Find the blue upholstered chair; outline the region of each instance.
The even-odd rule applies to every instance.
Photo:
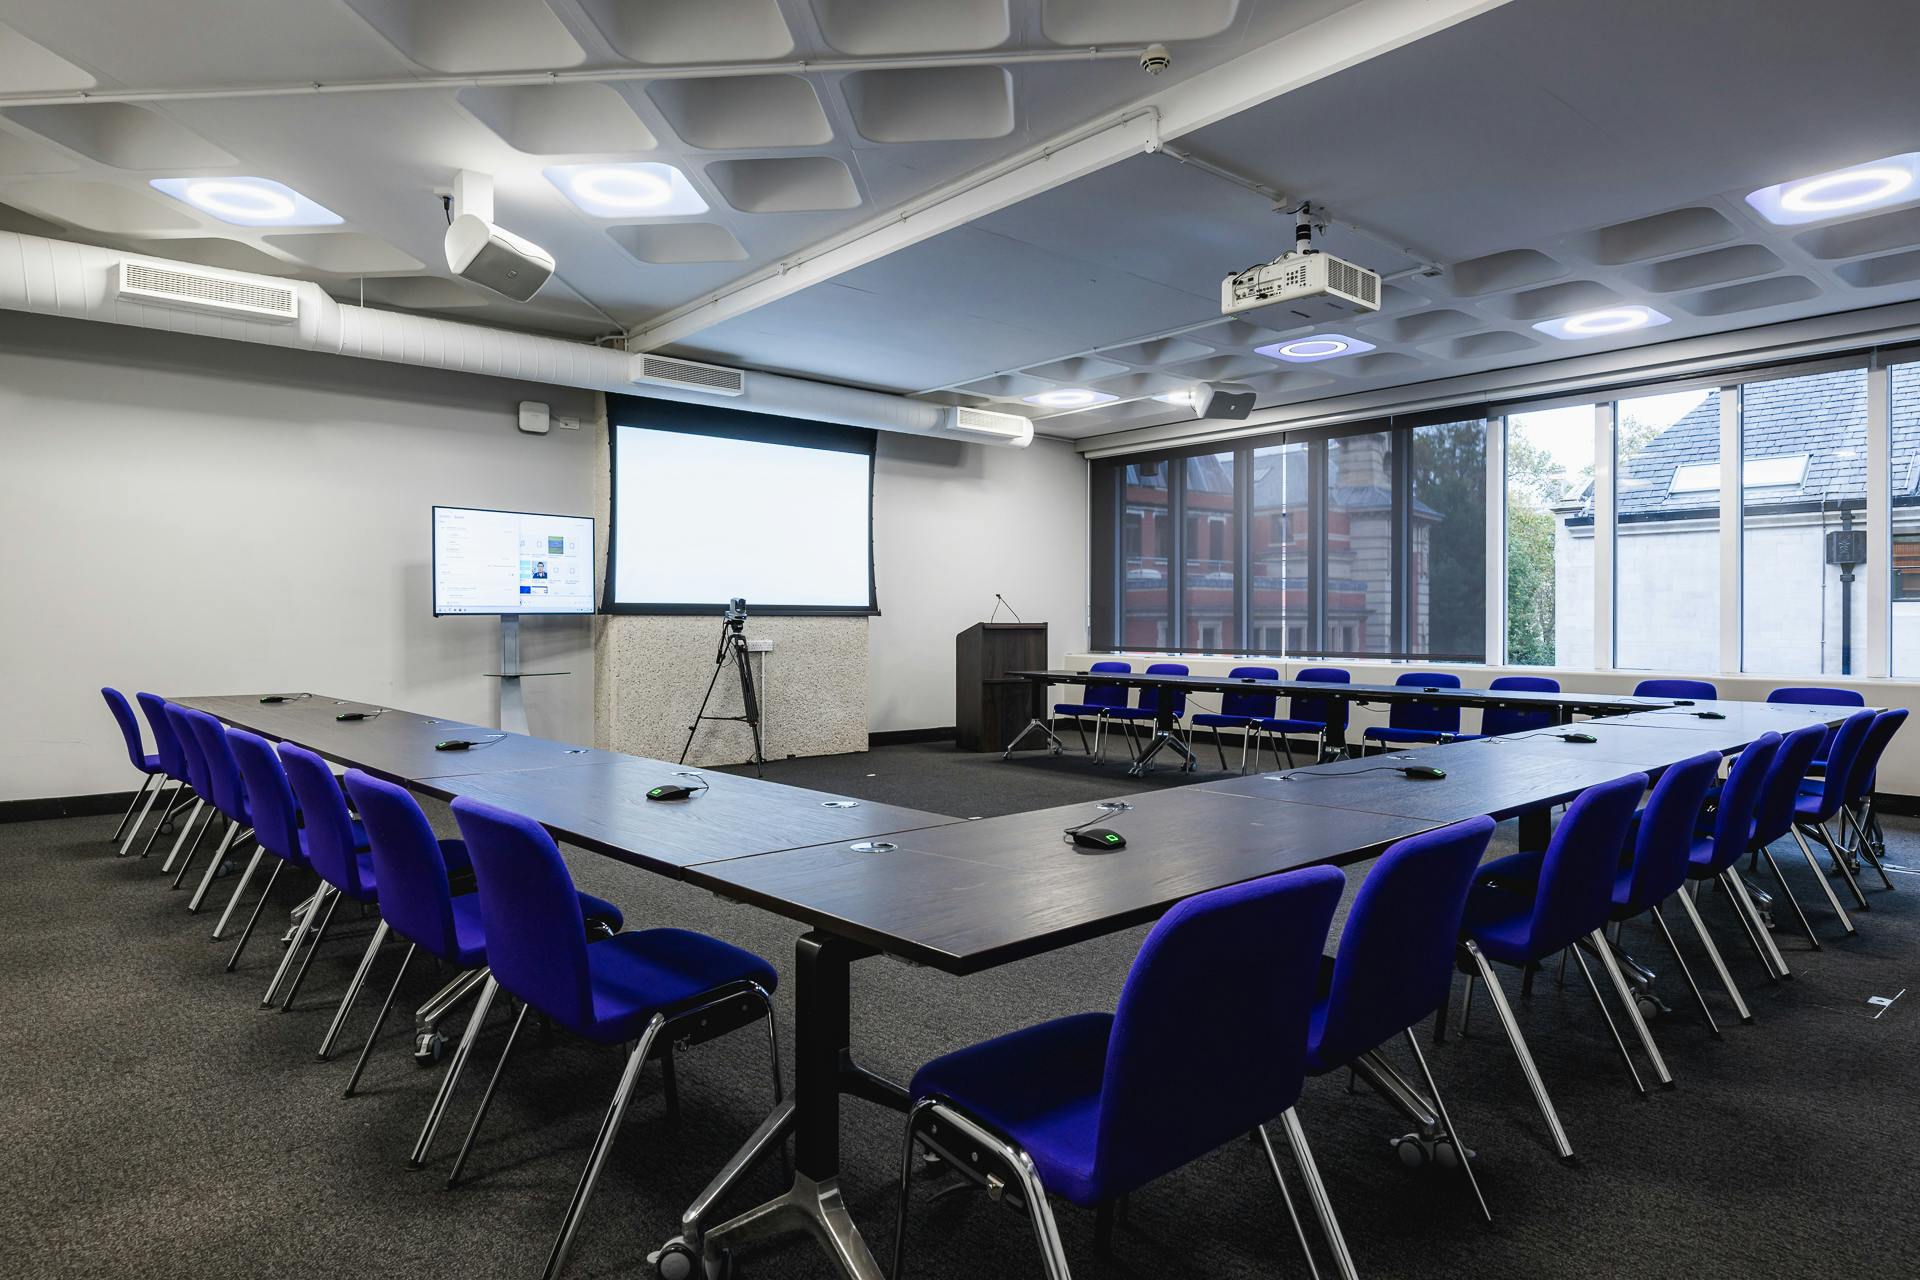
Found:
[[[1095,749],[1087,743],[1084,721],[1092,718],[1096,723],[1096,744],[1104,727],[1105,716],[1115,707],[1124,707],[1128,700],[1128,691],[1125,685],[1090,681],[1082,688],[1082,701],[1055,703],[1049,718],[1049,732],[1055,731],[1057,718],[1064,717],[1072,719],[1082,739],[1084,753],[1092,755]],[[1092,663],[1088,669],[1090,674],[1104,673],[1132,673],[1131,662],[1110,660]]]
[[[1407,700],[1390,703],[1388,725],[1368,727],[1363,734],[1363,739],[1386,749],[1396,744],[1428,745],[1453,741],[1461,737],[1459,704]],[[1414,671],[1404,673],[1395,681],[1396,685],[1438,689],[1456,689],[1462,687],[1459,677],[1450,673]]]
[[[1263,1126],[1281,1117],[1334,1249],[1350,1274],[1351,1264],[1293,1108],[1301,1089],[1320,952],[1344,879],[1335,868],[1310,868],[1201,894],[1177,904],[1152,928],[1133,963],[1113,1014],[1085,1013],[1040,1024],[934,1059],[912,1077],[892,1280],[902,1280],[911,1171],[918,1142],[950,1157],[950,1166],[981,1182],[990,1172],[1028,1213],[1050,1277],[1065,1278],[1069,1272],[1047,1196],[1098,1209],[1250,1131],[1260,1135],[1296,1229],[1300,1224]]]
[[[1635,773],[1589,788],[1572,801],[1544,851],[1523,851],[1483,866],[1469,895],[1462,927],[1462,945],[1471,963],[1460,1025],[1465,1032],[1476,976],[1482,980],[1562,1159],[1571,1158],[1573,1152],[1499,984],[1493,961],[1525,970],[1569,949],[1586,975],[1588,985],[1638,1088],[1639,1078],[1584,955],[1575,946],[1584,941],[1593,946],[1634,1019],[1639,1015],[1602,930],[1609,918],[1619,858],[1629,824],[1646,785],[1646,776]]]
[[[1796,705],[1839,706],[1865,707],[1865,698],[1859,691],[1834,687],[1812,686],[1790,686],[1773,689],[1765,700],[1769,703]],[[1824,773],[1828,753],[1837,727],[1828,729],[1827,735],[1811,766],[1811,772]]]
[[[1344,733],[1349,717],[1349,701],[1342,697],[1324,697],[1296,694],[1289,698],[1288,716],[1263,719],[1259,726],[1262,734],[1271,736],[1277,744],[1274,749],[1275,767],[1279,766],[1280,754],[1285,753],[1289,769],[1295,765],[1289,738],[1294,735],[1313,736],[1319,741],[1315,763],[1326,759],[1329,735],[1336,729]],[[1331,684],[1351,684],[1351,674],[1344,669],[1329,667],[1301,668],[1293,674],[1292,680]]]
[[[1367,874],[1348,913],[1335,956],[1322,966],[1320,993],[1309,1026],[1307,1070],[1316,1076],[1356,1063],[1370,1074],[1398,1075],[1379,1052],[1394,1036],[1403,1036],[1419,1068],[1448,1145],[1466,1175],[1483,1214],[1492,1219],[1468,1162],[1467,1148],[1458,1135],[1412,1027],[1446,1006],[1466,897],[1496,825],[1491,818],[1481,816],[1400,841],[1389,848]]]
[[[1784,741],[1779,733],[1767,732],[1747,745],[1734,760],[1725,782],[1718,789],[1711,821],[1700,820],[1689,856],[1688,877],[1695,882],[1716,881],[1725,893],[1737,919],[1771,978],[1785,977],[1788,971],[1770,937],[1759,910],[1737,869],[1738,861],[1752,850],[1757,810],[1774,757]],[[1709,947],[1722,981],[1743,1021],[1753,1019],[1727,967],[1719,961],[1717,948]],[[1702,920],[1690,899],[1684,904],[1704,940],[1707,936]]]
[[[486,987],[485,932],[479,897],[471,885],[456,893],[453,872],[472,869],[464,841],[438,839],[415,798],[405,789],[357,770],[346,772],[344,786],[367,832],[382,920],[407,946],[386,998],[366,1038],[343,1093],[352,1097],[415,954],[422,951],[461,974],[430,1003],[442,1016],[461,999]],[[437,1091],[409,1160],[416,1167],[424,1163],[490,1006],[492,988],[472,1016]],[[620,909],[603,899],[579,892],[582,919],[616,932],[624,922]]]
[[[1810,835],[1828,850],[1834,867],[1849,886],[1860,911],[1871,908],[1856,879],[1850,858],[1835,841],[1825,824],[1838,817],[1845,804],[1855,766],[1875,723],[1876,713],[1862,709],[1851,714],[1822,741],[1827,751],[1822,775],[1802,781],[1794,809],[1794,835],[1810,865],[1814,868],[1831,899],[1835,897],[1824,873],[1820,873],[1817,860],[1805,840]]]
[[[1825,725],[1809,725],[1786,736],[1772,759],[1756,805],[1754,826],[1747,849],[1754,862],[1765,861],[1813,950],[1822,947],[1769,846],[1793,831],[1795,812],[1811,761],[1825,737]],[[1833,903],[1851,934],[1853,927],[1834,897]],[[1815,873],[1830,896],[1832,891],[1815,864]]]
[[[1196,728],[1209,728],[1212,732],[1223,771],[1228,767],[1220,731],[1223,727],[1238,729],[1242,735],[1241,774],[1246,772],[1249,759],[1249,748],[1262,721],[1274,717],[1278,697],[1272,690],[1246,689],[1225,691],[1222,695],[1220,712],[1198,712],[1190,717],[1189,723]],[[1262,666],[1239,666],[1230,670],[1227,678],[1275,681],[1280,677],[1276,668]]]
[[[1614,883],[1611,912],[1617,939],[1619,926],[1644,914],[1650,917],[1689,987],[1713,1036],[1720,1035],[1714,1017],[1660,910],[1670,898],[1686,899],[1682,891],[1687,882],[1695,835],[1710,792],[1718,777],[1721,759],[1717,752],[1705,752],[1672,764],[1663,771],[1630,830],[1630,851]],[[1699,936],[1717,967],[1721,960],[1703,927]]]
[[[1683,678],[1650,678],[1639,681],[1634,690],[1634,696],[1657,698],[1682,699],[1697,701],[1718,699],[1719,695],[1716,687],[1709,682]]]
[[[352,816],[339,783],[326,761],[316,754],[289,742],[280,744],[279,755],[302,818],[306,857],[320,882],[320,890],[305,913],[281,966],[262,1003],[269,1004],[308,933],[313,935],[280,1007],[290,1010],[314,958],[325,941],[333,916],[343,898],[365,906],[377,902],[378,892],[364,829]],[[365,978],[371,960],[370,950],[350,985],[323,1046],[323,1058],[351,998]],[[384,940],[383,928],[376,926],[375,939]]]
[[[116,688],[102,687],[101,692],[122,736],[130,764],[142,775],[142,783],[132,796],[127,810],[108,839],[108,843],[120,842],[125,834],[125,842],[119,852],[122,857],[130,847],[134,833],[143,822],[166,776],[157,743],[155,753],[150,754],[145,751],[140,726],[127,699]],[[134,822],[134,813],[144,800],[148,808],[140,810],[140,822]]]
[[[188,902],[188,912],[197,913],[228,855],[237,851],[240,841],[251,838],[253,825],[244,784],[227,739],[227,729],[218,719],[204,712],[188,708],[186,716],[200,750],[209,786],[212,806],[216,813],[227,820],[227,826]],[[177,887],[191,860],[191,852],[188,861],[182,863],[175,881]]]
[[[151,829],[140,856],[145,859],[163,830],[167,829],[178,812],[184,808],[192,794],[185,755],[167,714],[165,700],[153,693],[139,692],[135,696],[154,741],[162,772],[174,785],[159,819]],[[129,834],[120,854],[126,855],[145,815]]]
[[[228,731],[229,746],[245,786],[254,823],[255,852],[238,881],[213,934],[218,941],[265,855],[276,860],[267,882],[226,965],[227,972],[233,972],[285,866],[310,868],[299,811],[278,754],[270,743],[257,735],[237,729]]]
[[[1852,855],[1863,857],[1874,866],[1887,890],[1895,888],[1882,862],[1884,843],[1874,805],[1874,796],[1878,765],[1886,749],[1909,715],[1908,709],[1896,708],[1878,713],[1849,774],[1841,810],[1843,847]],[[1850,823],[1856,838],[1850,843],[1844,836]]]
[[[724,1009],[752,1006],[763,1012],[771,1049],[776,1102],[780,1093],[771,993],[778,979],[772,966],[752,953],[700,933],[670,927],[624,932],[588,946],[581,901],[552,837],[531,819],[462,797],[452,807],[474,864],[490,975],[483,1001],[498,987],[523,1003],[447,1181],[457,1182],[529,1009],[596,1045],[632,1045],[622,1077],[549,1256],[545,1273],[550,1279],[562,1270],[576,1229],[618,1131],[642,1065],[656,1050],[666,1058],[676,1033]]]
[[[204,757],[187,708],[167,702],[164,709],[167,720],[174,732],[188,777],[193,803],[160,870],[163,875],[174,870],[184,851],[189,863],[201,841],[216,819]],[[186,870],[183,864],[172,884],[178,886]],[[189,845],[188,837],[195,829],[197,823],[199,833]]]
[[[1523,732],[1550,726],[1556,722],[1555,710],[1548,707],[1508,706],[1497,705],[1488,707],[1482,712],[1479,736],[1490,737]],[[1560,691],[1559,681],[1539,676],[1510,676],[1495,677],[1487,686],[1490,691],[1504,690],[1555,693]]]
[[[1140,723],[1154,724],[1157,720],[1161,697],[1168,697],[1171,719],[1177,728],[1185,713],[1186,692],[1181,689],[1168,689],[1156,687],[1142,687],[1136,705],[1130,706],[1124,704],[1109,709],[1105,719],[1119,722],[1125,730],[1136,757],[1142,748],[1135,735],[1134,725]],[[1150,663],[1144,674],[1185,676],[1191,673],[1187,665],[1174,662]]]

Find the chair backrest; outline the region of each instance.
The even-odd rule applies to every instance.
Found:
[[[1492,706],[1482,712],[1481,733],[1487,736],[1496,736],[1547,727],[1555,722],[1555,710],[1547,707]],[[1554,693],[1560,692],[1559,682],[1551,678],[1538,676],[1510,676],[1497,677],[1486,686],[1492,691],[1507,690]]]
[[[1310,695],[1294,695],[1289,700],[1289,716],[1294,719],[1327,725],[1329,729],[1343,729],[1348,725],[1350,707],[1348,699],[1337,697],[1318,697]],[[1331,667],[1311,667],[1297,670],[1292,677],[1295,681],[1335,684],[1351,684],[1351,674],[1344,669]]]
[[[228,731],[228,743],[245,786],[256,840],[261,847],[284,860],[301,862],[300,817],[298,807],[280,758],[267,740],[247,731],[235,729]]]
[[[443,959],[453,958],[458,950],[449,877],[440,844],[419,804],[406,789],[354,769],[345,774],[345,788],[365,827],[379,891],[379,907],[382,918],[406,940]]]
[[[186,716],[200,750],[207,781],[211,791],[210,800],[217,811],[231,820],[244,821],[248,815],[244,785],[231,749],[227,741],[227,729],[217,718],[203,711],[187,709]]]
[[[1718,797],[1712,833],[1713,849],[1709,870],[1715,875],[1733,865],[1752,848],[1757,810],[1774,759],[1784,740],[1780,734],[1769,731],[1747,745],[1736,757]]]
[[[460,796],[451,803],[474,866],[486,936],[487,958],[492,975],[502,987],[540,1012],[573,1028],[591,1023],[591,989],[583,917],[572,879],[550,835],[530,818]]]
[[[1110,1186],[1138,1186],[1254,1129],[1295,1104],[1303,1083],[1308,1021],[1315,1001],[1316,969],[1345,878],[1336,867],[1313,867],[1204,893],[1177,904],[1150,930],[1131,968],[1116,1006],[1096,1124],[1094,1161]]]
[[[1813,816],[1816,821],[1824,822],[1833,817],[1844,801],[1856,762],[1876,719],[1875,712],[1862,709],[1851,714],[1833,731],[1831,738],[1825,740],[1828,748],[1817,808]]]
[[[1221,714],[1269,719],[1276,713],[1277,693],[1250,689],[1226,691],[1221,697]],[[1232,679],[1276,680],[1280,677],[1276,668],[1262,666],[1240,666],[1231,669],[1227,676]]]
[[[1807,705],[1865,706],[1864,696],[1858,691],[1834,687],[1812,686],[1792,686],[1777,688],[1770,692],[1766,700],[1771,703]],[[1830,753],[1837,727],[1829,728],[1820,751],[1816,753],[1816,759],[1823,759]]]
[[[145,753],[139,724],[125,696],[112,687],[102,687],[101,692],[122,734],[129,760],[136,769],[146,772]]]
[[[352,820],[342,791],[325,759],[292,743],[282,743],[278,751],[303,818],[306,852],[317,875],[353,900],[366,902],[375,895],[362,874]]]
[[[1716,700],[1719,696],[1716,687],[1709,682],[1682,678],[1651,678],[1639,681],[1634,690],[1634,696],[1700,700]]]
[[[197,797],[209,804],[214,802],[207,776],[206,763],[187,709],[176,704],[166,703],[164,713],[180,748],[189,783]]]
[[[1825,735],[1826,727],[1822,725],[1808,725],[1787,735],[1775,754],[1758,800],[1750,848],[1769,844],[1787,834],[1792,822],[1800,786]]]
[[[1552,955],[1605,924],[1611,916],[1613,888],[1629,824],[1648,782],[1644,774],[1634,773],[1590,787],[1574,799],[1554,831],[1544,856],[1528,932],[1528,950],[1536,958]]]
[[[1846,785],[1845,803],[1856,804],[1865,800],[1873,791],[1879,762],[1887,747],[1910,713],[1904,707],[1879,712],[1856,757]]]
[[[187,781],[185,757],[166,712],[166,701],[153,693],[139,692],[135,695],[154,740],[162,772],[175,781]]]
[[[1439,704],[1414,701],[1392,703],[1389,710],[1389,727],[1447,733],[1459,733],[1461,720],[1459,706],[1455,704]],[[1396,685],[1454,689],[1461,687],[1460,677],[1448,673],[1414,671],[1404,673],[1395,681]]]
[[[1159,697],[1164,693],[1171,695],[1171,715],[1177,719],[1185,714],[1186,691],[1182,689],[1165,690],[1154,687],[1146,687],[1141,690],[1138,705],[1142,711],[1159,711]],[[1177,675],[1184,676],[1190,674],[1188,666],[1180,663],[1165,662],[1151,664],[1144,673],[1148,675]]]
[[[1656,782],[1641,814],[1632,856],[1627,907],[1636,911],[1662,903],[1686,883],[1694,836],[1709,791],[1717,777],[1722,757],[1716,752],[1705,752],[1670,765]]]
[[[1089,682],[1084,688],[1082,700],[1084,704],[1096,706],[1119,707],[1127,705],[1128,697],[1128,687],[1120,684],[1102,684]],[[1102,661],[1091,664],[1088,672],[1132,673],[1131,663],[1126,661]]]
[[[1333,966],[1324,1023],[1319,1029],[1317,1056],[1321,1068],[1347,1062],[1433,1013],[1443,1003],[1451,980],[1461,921],[1468,892],[1496,825],[1490,817],[1477,817],[1397,842],[1380,857],[1361,885],[1346,918]]]

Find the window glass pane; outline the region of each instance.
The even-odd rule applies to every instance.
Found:
[[[1325,627],[1322,650],[1329,655],[1359,655],[1388,652],[1391,648],[1393,519],[1392,514],[1392,440],[1387,432],[1333,438],[1327,442],[1327,503],[1325,561]]]
[[[1132,463],[1124,468],[1121,523],[1122,563],[1118,639],[1119,646],[1128,649],[1163,650],[1169,646],[1169,551],[1168,466],[1167,462]]]
[[[1237,523],[1235,509],[1235,455],[1231,452],[1191,457],[1185,462],[1184,518],[1183,649],[1208,653],[1239,650],[1238,587],[1236,572]]]
[[[1592,404],[1513,414],[1506,419],[1507,663],[1514,665],[1589,667],[1593,666],[1594,530],[1592,494],[1595,410]]]
[[[1615,665],[1622,668],[1712,672],[1720,670],[1719,619],[1720,394],[1716,388],[1650,395],[1621,400],[1616,404],[1616,457]]]
[[[1891,591],[1889,656],[1892,676],[1910,678],[1920,673],[1920,364],[1903,364],[1891,368],[1891,446],[1890,471],[1892,539],[1890,565]]]
[[[1486,469],[1484,420],[1418,427],[1412,433],[1411,474],[1412,500],[1410,581],[1414,595],[1408,649],[1414,655],[1438,655],[1458,660],[1484,660],[1486,583]]]
[[[1776,675],[1845,674],[1859,669],[1864,659],[1865,594],[1858,573],[1865,542],[1866,371],[1843,370],[1746,384],[1741,389],[1743,516],[1743,670]]]
[[[1308,445],[1289,444],[1258,449],[1252,455],[1252,490],[1250,524],[1252,590],[1251,651],[1264,654],[1298,654],[1304,651],[1311,528],[1308,477]]]

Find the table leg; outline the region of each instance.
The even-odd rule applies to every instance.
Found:
[[[1197,759],[1172,731],[1173,727],[1170,700],[1166,695],[1171,691],[1163,688],[1157,709],[1154,732],[1129,770],[1130,777],[1143,775],[1156,755],[1163,749],[1170,747],[1183,758],[1183,767],[1190,772],[1197,767]]]
[[[698,1257],[709,1276],[718,1273],[724,1257],[768,1241],[801,1234],[811,1236],[848,1280],[886,1280],[844,1204],[840,1190],[840,1097],[849,1094],[905,1112],[906,1092],[852,1062],[850,1047],[850,964],[875,953],[873,949],[820,932],[803,935],[796,947],[795,1085],[791,1102],[777,1109],[682,1218],[683,1235],[663,1246],[661,1256]],[[789,1129],[794,1137],[794,1175],[788,1191],[703,1233],[698,1219],[749,1168],[776,1148]]]

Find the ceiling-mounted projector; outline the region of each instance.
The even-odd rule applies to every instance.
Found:
[[[1311,242],[1311,216],[1305,205],[1297,212],[1295,249],[1273,260],[1227,276],[1221,283],[1222,315],[1253,320],[1271,329],[1286,330],[1345,316],[1375,312],[1380,308],[1381,280],[1376,272],[1313,249]]]
[[[454,274],[516,301],[528,301],[555,272],[555,259],[543,248],[474,214],[465,213],[451,219],[444,242],[447,265]]]

